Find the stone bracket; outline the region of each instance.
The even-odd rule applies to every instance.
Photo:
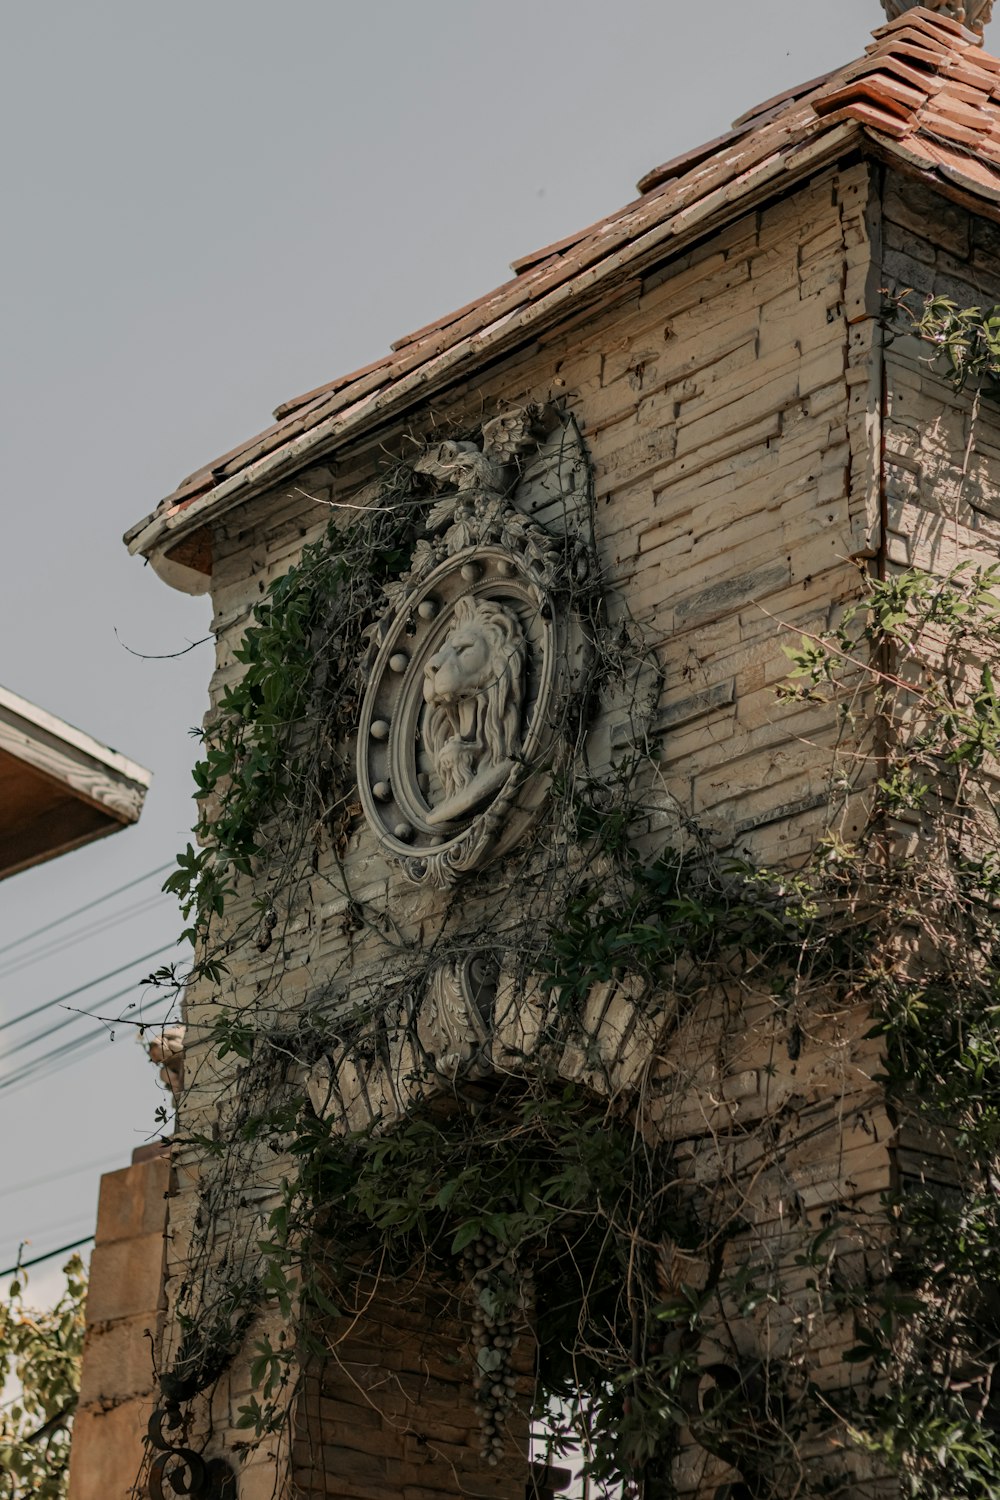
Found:
[[[443,965],[431,972],[421,999],[368,1023],[364,1035],[336,1043],[311,1069],[305,1083],[316,1114],[332,1120],[339,1134],[387,1130],[430,1094],[450,1092],[458,1078],[487,1079],[545,1071],[568,1082],[580,1082],[597,1093],[618,1094],[634,1091],[677,1011],[673,996],[664,996],[653,1003],[646,980],[628,974],[593,986],[574,1023],[559,1015],[558,994],[544,987],[538,975],[519,976],[504,962],[498,970],[483,954]]]

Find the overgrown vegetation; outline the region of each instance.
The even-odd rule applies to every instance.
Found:
[[[335,514],[321,539],[304,547],[299,561],[268,590],[266,598],[254,607],[252,623],[235,655],[244,670],[222,693],[193,772],[200,813],[193,831],[199,846],[188,845],[164,888],[176,894],[191,924],[186,935],[200,944],[202,962],[212,962],[212,918],[222,918],[238,878],[250,876],[255,863],[267,862],[278,884],[318,822],[328,822],[338,840],[349,821],[353,770],[344,748],[360,702],[365,631],[372,624],[385,581],[407,563],[415,534],[415,501],[420,481],[409,466],[398,466],[383,479],[378,504],[344,518]],[[260,903],[265,935],[271,906]]]
[[[1000,1253],[1000,1216],[995,1191],[1000,1114],[1000,884],[1000,839],[993,790],[1000,746],[1000,705],[995,684],[1000,663],[1000,569],[960,566],[945,578],[904,571],[876,583],[828,642],[806,642],[795,660],[801,695],[836,698],[845,679],[858,682],[857,662],[884,662],[883,668],[865,664],[864,726],[880,768],[867,839],[856,850],[839,850],[838,882],[867,905],[869,934],[861,946],[855,980],[872,1005],[884,1068],[880,1079],[895,1114],[899,1140],[923,1166],[905,1172],[888,1206],[899,1233],[879,1257],[870,1286],[839,1289],[837,1295],[853,1312],[859,1340],[846,1357],[865,1369],[871,1390],[850,1417],[859,1442],[904,1477],[907,1492],[927,1499],[998,1495],[1000,1466],[994,1374],[1000,1327],[990,1291]]]
[[[937,294],[916,300],[910,291],[892,298],[887,308],[887,325],[891,336],[910,333],[931,346],[933,360],[938,361],[950,384],[959,393],[969,387],[975,393],[985,390],[994,395],[1000,385],[1000,306],[961,306],[949,297]]]
[[[66,1286],[53,1306],[39,1311],[26,1302],[27,1276],[23,1271],[12,1280],[5,1300],[0,1300],[0,1468],[0,1495],[5,1500],[64,1500],[67,1491],[70,1435],[79,1392],[79,1367],[83,1341],[86,1276],[80,1256],[74,1254],[64,1267]]]
[[[538,836],[483,879],[473,877],[421,943],[354,894],[339,862],[354,813],[347,751],[358,700],[361,643],[377,612],[380,583],[405,563],[426,499],[414,477],[395,471],[372,514],[329,532],[258,608],[240,654],[247,675],[226,692],[199,771],[202,849],[188,852],[173,885],[187,902],[213,993],[209,1038],[227,1076],[212,1124],[189,1124],[184,1144],[205,1161],[194,1257],[173,1309],[182,1338],[172,1352],[163,1393],[184,1401],[211,1384],[249,1332],[256,1392],[241,1413],[249,1442],[284,1426],[314,1355],[336,1361],[342,1335],[383,1287],[446,1286],[464,1317],[488,1463],[544,1414],[554,1453],[580,1446],[593,1479],[666,1498],[678,1442],[694,1443],[731,1500],[846,1495],[891,1473],[919,1500],[1000,1498],[997,1263],[1000,1258],[1000,847],[995,778],[1000,759],[1000,569],[959,566],[944,578],[908,571],[867,579],[835,630],[791,647],[787,704],[814,706],[841,732],[831,771],[826,835],[796,877],[766,870],[664,806],[655,765],[639,752],[593,775],[581,729],[557,775]],[[536,982],[542,1023],[531,1057],[498,1073],[471,1067],[392,1128],[349,1133],[305,1104],[304,1074],[337,1036],[334,1065],[370,1070],[435,962],[476,951],[487,931],[492,948],[517,955],[518,983]],[[820,1211],[796,1206],[786,1164],[803,1131],[829,1131],[836,1159],[848,1086],[807,1126],[781,1069],[805,1053],[845,1047],[889,1106],[897,1152],[879,1209],[858,1211],[840,1179]],[[342,911],[342,963],[294,1011],[282,1002],[281,933],[303,904],[304,880],[324,871]],[[910,324],[942,354],[955,387],[995,379],[1000,317],[933,301]],[[651,1040],[646,1065],[623,1089],[587,1022],[587,1003],[600,985],[626,987]],[[764,1086],[780,1102],[743,1121],[709,1079],[706,1059],[740,1057],[746,1035],[772,1048]],[[593,703],[642,656],[641,646],[604,639],[585,697]],[[225,998],[227,960],[252,938],[267,963],[247,985]],[[762,1206],[769,1193],[791,1202],[778,1233]],[[566,1078],[568,1048],[586,1058],[583,1077]],[[270,1306],[284,1329],[279,1337],[254,1320]],[[242,1209],[243,1231],[217,1228]]]

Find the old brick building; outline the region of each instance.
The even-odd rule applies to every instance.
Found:
[[[776,700],[790,642],[822,633],[875,576],[902,565],[943,572],[961,558],[992,558],[1000,532],[1000,427],[985,407],[969,440],[969,402],[936,373],[913,338],[883,338],[884,287],[948,294],[961,306],[1000,301],[1000,65],[960,23],[930,9],[900,7],[857,63],[750,111],[725,136],[649,173],[626,209],[519,262],[504,287],[397,342],[389,356],[278,408],[268,430],[190,477],[126,538],[172,586],[213,595],[218,649],[210,721],[247,664],[236,655],[255,604],[326,528],[329,511],[378,505],[386,454],[413,457],[448,514],[397,572],[374,637],[363,700],[355,705],[358,791],[294,859],[295,875],[279,895],[257,867],[227,907],[228,974],[202,979],[187,993],[188,1074],[167,1213],[166,1306],[158,1368],[176,1360],[192,1289],[259,1236],[289,1171],[280,1150],[225,1158],[243,1184],[227,1207],[210,1186],[218,1165],[204,1144],[234,1128],[220,1102],[243,1064],[209,1039],[221,1005],[291,1018],[310,1008],[329,1017],[330,1047],[300,1060],[299,1092],[345,1129],[388,1129],[458,1077],[531,1072],[538,998],[512,954],[520,907],[531,913],[529,844],[544,823],[555,742],[572,719],[593,780],[611,779],[624,750],[649,752],[657,769],[639,841],[644,856],[686,822],[761,866],[794,871],[830,828],[832,758],[851,749],[842,721],[825,704]],[[788,1232],[822,1229],[832,1204],[847,1219],[878,1221],[900,1147],[879,1085],[879,1045],[862,1004],[793,1021],[763,993],[708,994],[693,1008],[643,1008],[635,994],[606,983],[590,991],[577,1041],[558,1054],[553,1076],[642,1102],[642,1129],[669,1142],[691,1183],[708,1181],[723,1154],[759,1241],[790,1257]],[[522,1432],[494,1468],[480,1460],[469,1375],[446,1352],[461,1343],[453,1302],[433,1289],[396,1300],[376,1290],[300,1391],[290,1427],[248,1449],[238,1411],[254,1397],[253,1340],[279,1337],[283,1319],[271,1313],[187,1403],[189,1448],[233,1463],[240,1500],[290,1493],[427,1500],[436,1495],[521,1496],[527,1472]],[[831,1402],[856,1382],[850,1319],[828,1311],[804,1320],[793,1300],[735,1334],[727,1360],[782,1361],[795,1345],[813,1389]],[[506,631],[518,700],[480,733],[447,706],[463,700],[438,685],[467,632]],[[343,1017],[371,1000],[402,951],[450,957],[420,970],[427,985],[404,1021],[381,1014],[367,1054],[345,1047]],[[763,1495],[762,1480],[689,1439],[672,1461],[670,1480],[682,1495]],[[130,1377],[91,1395],[86,1422],[110,1432],[124,1407],[133,1433],[153,1398],[153,1381]],[[639,647],[619,678],[582,706],[573,697],[587,655],[624,634]],[[590,529],[601,609],[578,610],[565,576],[567,540]],[[116,1447],[117,1478],[74,1469],[72,1500],[127,1493],[141,1456]],[[833,799],[844,841],[863,824],[872,767],[863,758]],[[868,1494],[864,1456],[837,1456],[828,1437],[800,1450],[806,1469],[858,1476],[852,1494]],[[778,1149],[765,1170],[755,1166],[762,1131]],[[482,981],[456,951],[494,964]],[[515,433],[522,412],[534,413],[531,439]],[[515,455],[518,482],[495,475]],[[414,1036],[435,1066],[421,1072]]]

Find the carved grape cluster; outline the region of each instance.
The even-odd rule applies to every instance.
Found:
[[[503,1457],[505,1446],[503,1426],[516,1397],[517,1377],[513,1368],[513,1354],[517,1341],[516,1318],[523,1312],[529,1292],[528,1278],[520,1274],[516,1255],[486,1231],[462,1251],[463,1269],[468,1280],[472,1304],[472,1343],[476,1369],[472,1381],[481,1436],[481,1456],[492,1467]]]

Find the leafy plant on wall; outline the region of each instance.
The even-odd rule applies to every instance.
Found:
[[[350,670],[382,582],[418,533],[428,497],[402,469],[394,472],[369,516],[330,530],[259,606],[238,656],[247,673],[224,697],[196,778],[204,799],[199,850],[189,849],[174,880],[202,941],[201,974],[213,992],[212,1048],[227,1070],[215,1127],[191,1141],[204,1158],[191,1273],[175,1306],[179,1332],[163,1385],[179,1401],[209,1389],[246,1339],[255,1391],[240,1413],[249,1444],[285,1427],[313,1357],[336,1360],[341,1320],[358,1317],[378,1286],[403,1292],[428,1273],[464,1308],[485,1462],[500,1463],[513,1417],[556,1409],[554,1451],[581,1442],[592,1478],[666,1496],[679,1441],[696,1445],[736,1498],[831,1497],[893,1473],[921,1500],[996,1500],[1000,1455],[994,1373],[1000,1328],[991,1292],[1000,1260],[1000,1050],[1000,828],[994,784],[1000,749],[1000,572],[964,564],[942,578],[911,571],[859,579],[858,599],[832,630],[791,647],[786,702],[816,706],[845,732],[831,767],[826,836],[796,878],[757,868],[742,849],[682,818],[656,837],[656,759],[628,755],[601,781],[572,756],[554,777],[549,815],[533,844],[489,877],[494,896],[517,871],[521,916],[501,913],[502,935],[551,1002],[534,1067],[499,1086],[457,1079],[450,1109],[421,1108],[391,1129],[339,1134],[305,1103],[303,1082],[331,1027],[322,992],[292,1011],[283,1001],[282,935],[300,912],[322,840],[341,853],[355,815],[345,751],[360,686]],[[668,1000],[675,1021],[710,1015],[720,1052],[742,1036],[748,1017],[791,1059],[838,1027],[868,1039],[891,1112],[952,1181],[905,1181],[870,1222],[834,1205],[819,1223],[802,1214],[786,1223],[779,1253],[755,1223],[746,1182],[782,1169],[784,1148],[767,1118],[743,1131],[718,1129],[696,1174],[675,1150],[674,1110],[695,1085],[671,1047],[637,1093],[616,1092],[594,1057],[590,1086],[567,1086],[557,1063],[567,1045],[588,1046],[583,1020],[595,983],[628,983],[657,1018]],[[344,933],[378,949],[381,975],[336,1016],[345,1056],[367,1066],[380,1024],[426,977],[426,959],[350,891]],[[997,379],[999,314],[932,301],[909,324],[977,404]],[[226,995],[227,967],[242,945],[268,957],[252,999]],[[236,1246],[215,1231],[265,1176],[274,1193]],[[826,1331],[839,1342],[848,1380],[824,1385],[814,1359]],[[601,638],[592,693],[625,671],[620,642]],[[438,955],[460,953],[478,938],[454,922],[437,933]],[[847,838],[840,814],[858,787],[867,799],[861,829]],[[538,1336],[538,1358],[529,1374],[515,1352]],[[469,882],[470,910],[485,889]]]

